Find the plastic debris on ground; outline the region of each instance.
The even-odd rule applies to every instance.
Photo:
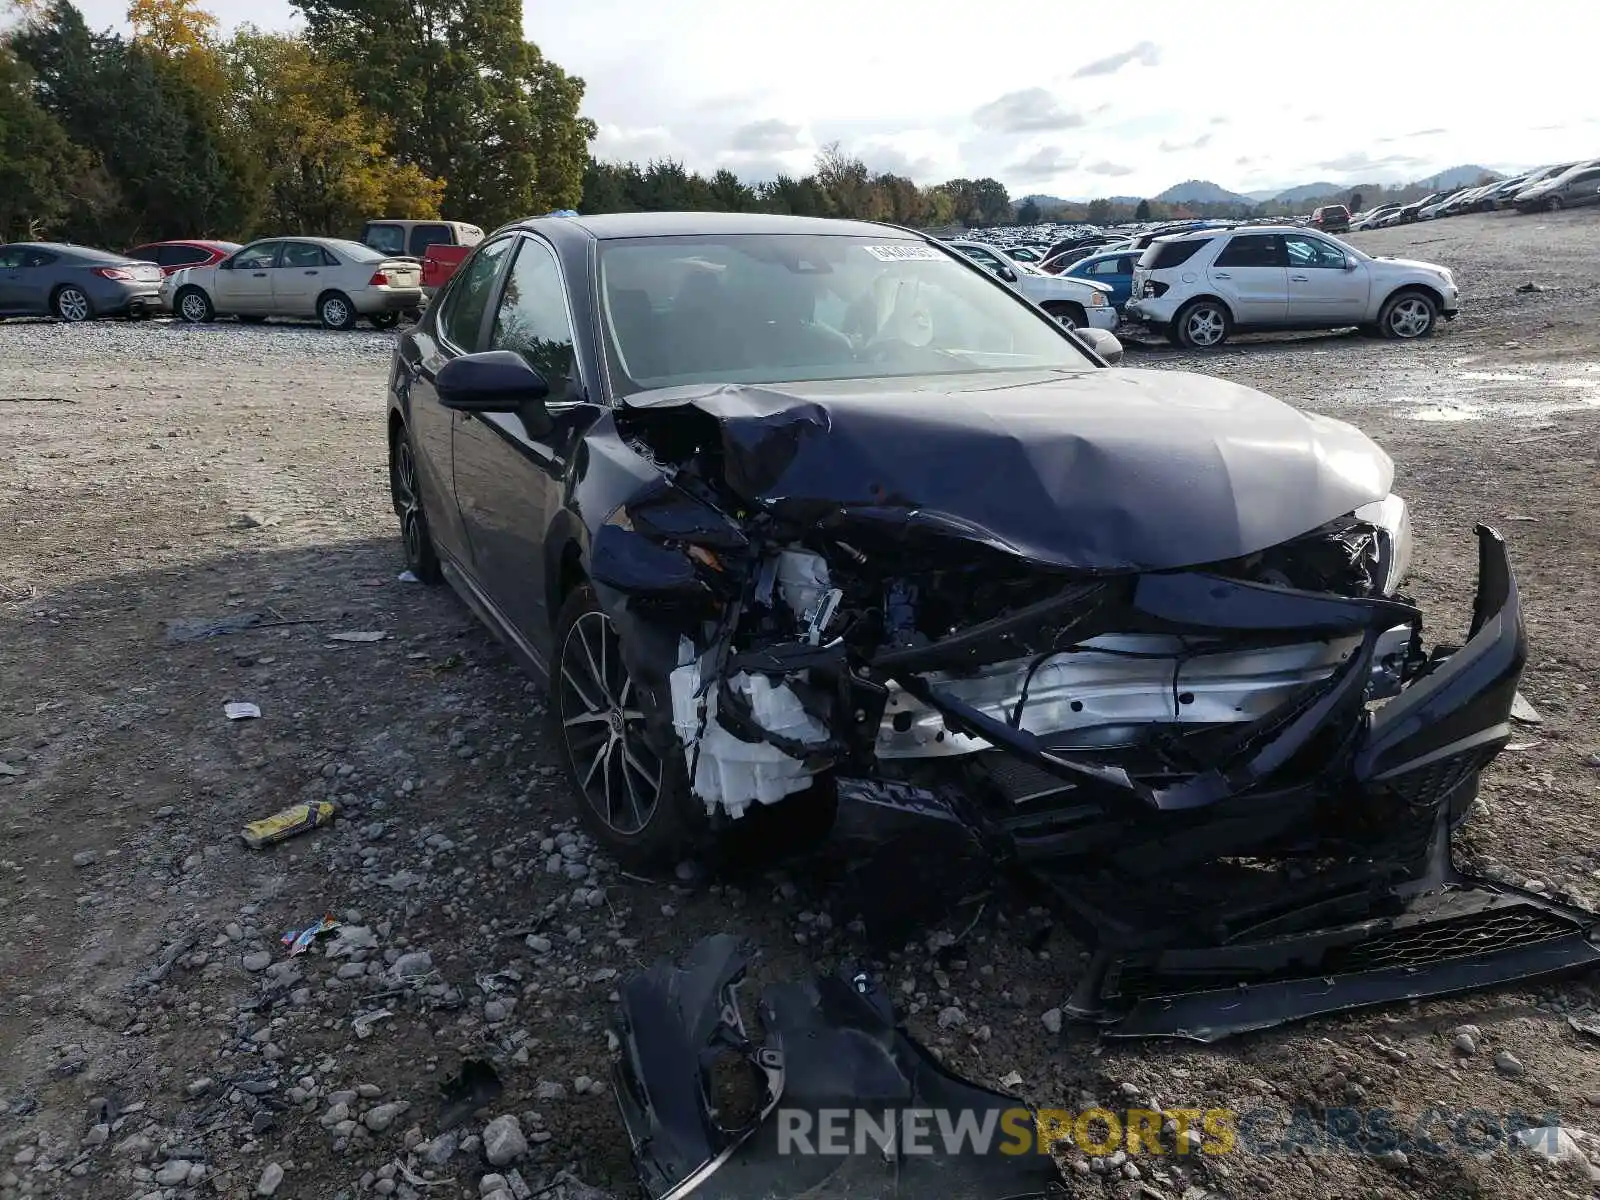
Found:
[[[503,1092],[504,1086],[493,1065],[484,1059],[465,1059],[458,1074],[440,1082],[441,1104],[438,1125],[441,1130],[448,1130],[464,1122],[476,1112],[495,1101]]]
[[[348,631],[329,634],[329,640],[333,641],[351,643],[374,643],[384,640],[389,636],[385,633],[378,631]]]
[[[214,618],[186,617],[166,619],[166,638],[172,642],[187,642],[234,634],[261,626],[264,619],[260,613],[249,612]]]
[[[352,1030],[359,1039],[368,1039],[375,1031],[372,1026],[378,1021],[392,1018],[393,1014],[392,1010],[386,1009],[379,1009],[358,1014],[352,1018],[351,1025]]]
[[[230,720],[254,719],[262,716],[261,711],[258,705],[252,702],[227,702],[224,709],[226,717]]]
[[[294,957],[308,950],[317,937],[340,928],[340,923],[330,915],[326,915],[316,923],[302,930],[290,930],[280,940],[288,949],[289,956]]]
[[[314,803],[303,803],[292,805],[266,818],[246,824],[240,836],[251,849],[262,849],[332,822],[337,812],[337,806],[328,800]]]
[[[409,569],[400,573],[397,577],[397,582],[408,583],[420,583],[419,578]]]
[[[1526,724],[1540,724],[1544,721],[1542,716],[1519,691],[1514,694],[1510,715],[1513,719]]]

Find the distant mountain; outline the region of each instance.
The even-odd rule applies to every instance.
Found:
[[[1346,194],[1350,189],[1344,185],[1324,181],[1295,186],[1265,198],[1289,204],[1295,204],[1328,196]]]
[[[1276,199],[1279,194],[1278,189],[1267,189],[1248,192],[1242,194],[1248,199],[1255,202],[1264,202]]]
[[[1152,198],[1160,202],[1183,204],[1206,203],[1246,203],[1248,198],[1230,191],[1210,181],[1200,180],[1190,180],[1172,186]]]
[[[1478,165],[1462,165],[1450,168],[1426,179],[1418,182],[1434,190],[1449,190],[1474,185],[1485,175],[1496,176],[1502,174]]]
[[[1043,211],[1061,207],[1073,202],[1056,196],[1044,194],[1031,194],[1013,199],[1012,204],[1015,209],[1030,200]]]

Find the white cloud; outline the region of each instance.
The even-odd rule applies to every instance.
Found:
[[[1110,177],[1122,177],[1134,174],[1134,168],[1107,161],[1103,160],[1088,164],[1084,169],[1088,174]]]
[[[1069,174],[1079,165],[1079,156],[1067,153],[1059,148],[1046,146],[1007,167],[1007,177],[1027,182],[1056,179]]]
[[[1044,88],[1029,88],[1007,93],[975,110],[972,119],[982,129],[1000,133],[1014,133],[1061,130],[1081,126],[1086,122],[1081,114],[1064,109],[1056,98]]]
[[[1138,43],[1130,48],[1091,62],[1077,69],[1073,74],[1073,78],[1081,78],[1114,74],[1126,66],[1136,63],[1146,66],[1157,66],[1160,61],[1160,48],[1153,43],[1146,41]]]

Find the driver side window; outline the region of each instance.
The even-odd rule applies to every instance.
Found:
[[[1332,245],[1319,239],[1300,236],[1289,236],[1284,239],[1291,267],[1319,269],[1344,269],[1346,260],[1344,252]]]

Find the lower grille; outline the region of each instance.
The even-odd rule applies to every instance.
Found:
[[[1551,913],[1528,907],[1513,907],[1397,929],[1350,947],[1337,949],[1329,955],[1324,967],[1331,973],[1361,972],[1397,968],[1416,968],[1447,960],[1525,948],[1573,933],[1572,924]]]
[[[1491,761],[1499,750],[1495,748],[1475,750],[1430,764],[1386,781],[1388,789],[1409,807],[1416,809],[1432,809],[1441,803]]]

